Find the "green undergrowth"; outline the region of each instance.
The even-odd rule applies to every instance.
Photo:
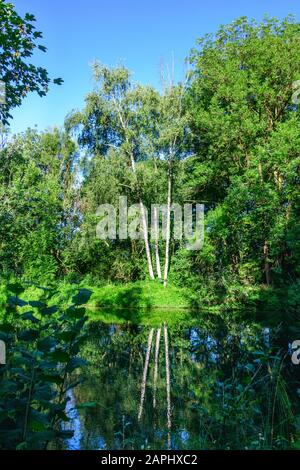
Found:
[[[155,281],[139,281],[134,283],[118,284],[108,284],[100,286],[87,286],[85,282],[73,284],[65,282],[61,282],[52,288],[39,287],[35,285],[28,285],[21,297],[26,301],[33,300],[42,300],[50,296],[50,305],[60,305],[62,308],[68,306],[72,301],[72,297],[81,289],[92,292],[86,306],[88,314],[93,321],[97,320],[108,323],[119,323],[126,322],[146,324],[155,326],[164,322],[171,324],[189,321],[198,314],[190,306],[190,295],[189,291],[170,284],[166,289],[162,284]]]

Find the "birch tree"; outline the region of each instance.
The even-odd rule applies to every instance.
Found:
[[[125,67],[121,66],[111,69],[97,62],[93,66],[95,85],[95,90],[86,97],[86,106],[83,112],[72,113],[65,122],[68,129],[80,128],[79,141],[82,147],[86,147],[92,155],[99,154],[104,158],[112,149],[122,155],[128,162],[131,168],[136,192],[140,209],[141,221],[148,271],[150,279],[155,279],[152,261],[151,250],[149,239],[149,225],[143,199],[143,191],[139,178],[138,163],[150,157],[148,153],[149,147],[149,136],[152,132],[155,112],[158,101],[158,93],[150,87],[143,87],[131,82],[130,73]]]
[[[149,235],[148,221],[143,198],[144,193],[150,191],[143,184],[143,172],[140,168],[143,161],[152,161],[154,173],[158,175],[158,165],[166,167],[166,187],[162,185],[155,190],[151,187],[151,194],[157,199],[150,202],[154,204],[167,202],[166,218],[167,222],[166,233],[164,272],[162,272],[160,257],[159,232],[155,230],[153,247],[158,280],[164,278],[164,285],[167,286],[170,261],[172,193],[173,193],[174,166],[177,161],[184,157],[183,144],[186,132],[186,118],[184,110],[183,101],[185,86],[181,85],[165,87],[162,94],[153,88],[132,83],[129,70],[121,66],[111,69],[97,62],[93,66],[95,85],[94,91],[87,96],[85,110],[81,113],[74,113],[68,117],[66,124],[69,129],[80,127],[79,142],[82,147],[87,147],[92,155],[98,154],[105,158],[110,150],[116,151],[123,156],[130,166],[134,179],[135,190],[138,196],[141,218],[141,223],[148,269],[150,279],[155,279]],[[153,213],[155,227],[159,226],[159,215],[155,207]]]
[[[170,264],[171,223],[172,199],[173,190],[174,166],[179,160],[185,157],[186,153],[184,145],[187,127],[187,121],[186,114],[184,110],[183,101],[185,89],[184,85],[172,86],[166,88],[161,99],[161,109],[160,113],[161,117],[160,125],[159,148],[159,152],[166,165],[167,179],[166,233],[164,275],[164,286],[167,287]]]

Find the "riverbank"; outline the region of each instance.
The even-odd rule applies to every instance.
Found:
[[[191,296],[191,292],[187,289],[180,288],[171,284],[166,288],[160,283],[156,281],[140,281],[123,284],[108,284],[96,286],[87,285],[84,281],[81,283],[69,283],[62,281],[57,284],[53,289],[46,290],[31,285],[22,293],[22,297],[25,301],[36,300],[44,300],[51,293],[51,297],[48,303],[52,305],[59,305],[62,309],[72,305],[74,296],[80,291],[85,292],[86,300],[84,303],[88,313],[92,320],[98,320],[107,323],[121,323],[125,321],[138,324],[146,324],[155,326],[165,321],[169,324],[185,321],[193,316],[197,313],[192,307]]]

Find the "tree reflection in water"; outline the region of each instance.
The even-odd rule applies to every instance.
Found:
[[[273,337],[272,330],[263,330],[258,327],[219,320],[212,325],[204,321],[195,321],[188,325],[168,326],[168,356],[170,372],[170,402],[168,396],[166,361],[165,349],[161,343],[158,355],[159,341],[164,339],[164,325],[155,329],[131,324],[110,325],[94,322],[89,325],[89,339],[82,348],[81,355],[88,361],[88,365],[76,375],[84,380],[72,393],[67,412],[72,419],[70,425],[75,437],[64,443],[65,447],[73,449],[182,449],[245,449],[290,448],[293,440],[297,439],[297,431],[294,425],[294,415],[299,412],[296,392],[299,387],[299,372],[292,365],[286,350],[279,346],[281,337]],[[87,404],[77,409],[76,404]]]

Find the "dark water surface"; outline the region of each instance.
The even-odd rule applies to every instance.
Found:
[[[154,328],[128,324],[111,325],[95,322],[89,324],[89,338],[82,348],[81,355],[87,362],[74,379],[82,379],[82,383],[68,393],[67,413],[73,419],[62,427],[74,430],[74,437],[63,443],[64,448],[75,449],[245,449],[291,448],[298,437],[296,424],[298,409],[299,370],[291,364],[287,342],[268,328],[218,321],[209,325],[204,321],[195,321],[189,325],[163,326]]]

